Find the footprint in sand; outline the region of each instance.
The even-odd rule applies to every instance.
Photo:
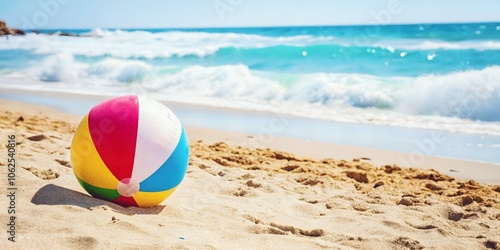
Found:
[[[417,250],[424,249],[424,248],[420,243],[419,241],[409,238],[407,237],[402,236],[398,237],[394,240],[392,242],[396,247],[396,249],[404,249]]]
[[[94,248],[98,244],[98,240],[96,238],[85,236],[81,236],[79,237],[73,237],[66,239],[66,242],[68,247],[76,249],[77,248],[81,248],[81,246],[85,246],[86,249],[90,249]]]
[[[260,183],[253,182],[253,180],[249,180],[245,183],[248,187],[257,188],[258,188],[262,186]]]
[[[293,235],[311,237],[321,237],[325,235],[325,231],[322,229],[317,229],[307,230],[287,225],[281,225],[276,223],[270,222],[272,223],[266,223],[259,219],[247,214],[246,213],[243,217],[251,222],[255,224],[255,226],[250,227],[248,231],[254,234],[266,234],[289,235]]]
[[[46,170],[42,170],[32,167],[22,167],[26,170],[30,172],[34,175],[41,179],[45,180],[49,180],[54,179],[59,177],[60,175],[59,173],[55,172],[51,169]]]

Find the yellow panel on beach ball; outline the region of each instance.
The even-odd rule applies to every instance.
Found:
[[[74,173],[79,179],[91,185],[107,189],[115,189],[118,184],[118,181],[106,166],[102,160],[93,143],[88,124],[88,114],[82,120],[74,136],[71,148],[71,160]]]

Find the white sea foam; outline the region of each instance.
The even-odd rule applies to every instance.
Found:
[[[87,76],[83,72],[87,65],[75,61],[72,55],[67,53],[62,53],[46,58],[39,67],[34,67],[28,70],[28,71],[34,78],[38,78],[39,81],[46,82],[74,82]]]
[[[349,122],[379,124],[436,129],[474,133],[500,135],[500,66],[494,66],[479,70],[474,70],[441,75],[431,75],[415,77],[381,77],[359,74],[346,74],[320,73],[285,76],[291,79],[286,83],[278,81],[282,76],[266,72],[256,72],[243,65],[231,65],[207,67],[200,66],[176,67],[151,65],[143,61],[111,58],[92,63],[85,63],[75,60],[68,52],[47,57],[48,58],[24,71],[0,71],[1,85],[5,87],[81,92],[83,88],[88,92],[117,94],[131,92],[149,95],[159,99],[197,104],[274,112],[311,118]]]
[[[396,48],[396,49],[413,51],[424,50],[437,50],[441,49],[446,50],[476,50],[480,51],[489,50],[500,50],[500,42],[496,41],[459,41],[455,42],[434,40],[436,41],[424,40],[398,40],[394,41],[388,41],[380,42],[373,44],[365,44],[368,46],[372,46],[384,48],[388,49],[388,50]]]
[[[182,32],[177,31],[158,33],[152,33],[144,31],[125,32],[120,30],[112,31],[98,29],[81,37],[66,37],[28,34],[24,37],[12,37],[7,43],[0,43],[0,50],[12,49],[14,48],[28,50],[38,54],[48,54],[69,53],[82,56],[98,56],[109,55],[120,58],[162,58],[190,56],[202,57],[213,54],[220,49],[229,47],[240,48],[258,48],[282,45],[304,46],[321,42],[331,41],[334,37],[318,38],[309,35],[285,37],[269,37],[257,35],[230,33]]]
[[[146,63],[142,61],[132,60],[122,60],[111,58],[107,58],[92,65],[87,68],[85,74],[89,77],[98,77],[106,79],[112,82],[131,83],[139,83],[147,81],[149,79],[153,78],[155,67]]]
[[[55,54],[66,53],[76,56],[83,56],[94,57],[107,55],[117,58],[165,58],[190,56],[203,57],[212,55],[223,48],[261,48],[282,45],[300,47],[319,45],[335,45],[348,47],[357,46],[385,48],[391,51],[400,50],[435,50],[439,49],[452,50],[500,50],[500,41],[464,41],[460,42],[417,40],[394,40],[380,41],[376,43],[358,43],[356,39],[339,39],[332,36],[317,37],[309,35],[304,35],[280,37],[273,37],[249,34],[226,33],[190,32],[175,31],[154,33],[143,31],[128,32],[119,30],[111,31],[97,29],[81,37],[64,37],[52,35],[40,35],[28,34],[27,36],[11,37],[8,41],[0,43],[0,50],[22,49],[31,51],[37,54]]]

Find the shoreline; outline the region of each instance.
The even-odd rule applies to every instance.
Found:
[[[421,158],[427,156],[481,163],[500,165],[500,156],[493,146],[499,141],[500,137],[414,128],[399,127],[384,125],[339,122],[311,119],[263,111],[241,110],[233,108],[160,101],[172,110],[186,126],[199,127],[244,133],[248,133],[258,137],[264,142],[276,137],[293,138],[301,140],[340,145],[385,150],[415,155],[413,162],[419,162]],[[45,91],[23,90],[0,87],[0,98],[47,106],[69,113],[83,115],[96,104],[112,96],[109,95],[101,95]]]
[[[500,164],[478,162],[456,159],[413,154],[395,151],[349,145],[345,145],[277,136],[273,136],[271,140],[261,141],[258,135],[246,132],[232,131],[212,128],[188,126],[184,126],[190,140],[201,140],[208,143],[215,143],[223,141],[233,146],[240,146],[254,149],[259,148],[267,148],[284,151],[303,157],[310,157],[316,159],[325,159],[329,158],[345,160],[360,159],[364,158],[368,160],[361,160],[377,166],[382,166],[394,164],[407,168],[433,169],[456,178],[464,180],[472,179],[481,183],[488,184],[500,184]],[[72,114],[63,112],[56,108],[16,101],[0,98],[0,106],[17,107],[13,109],[22,113],[28,110],[38,113],[55,113],[73,123],[79,123],[83,115]],[[411,164],[412,159],[419,159],[419,164]]]

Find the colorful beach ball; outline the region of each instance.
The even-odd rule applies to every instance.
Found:
[[[179,120],[172,111],[162,104],[149,98],[141,96],[130,95],[110,99],[99,104],[92,108],[79,125],[74,136],[71,147],[71,160],[74,173],[82,187],[92,196],[106,200],[125,206],[151,207],[157,205],[166,199],[176,188],[184,178],[188,163],[189,147],[185,132]]]

